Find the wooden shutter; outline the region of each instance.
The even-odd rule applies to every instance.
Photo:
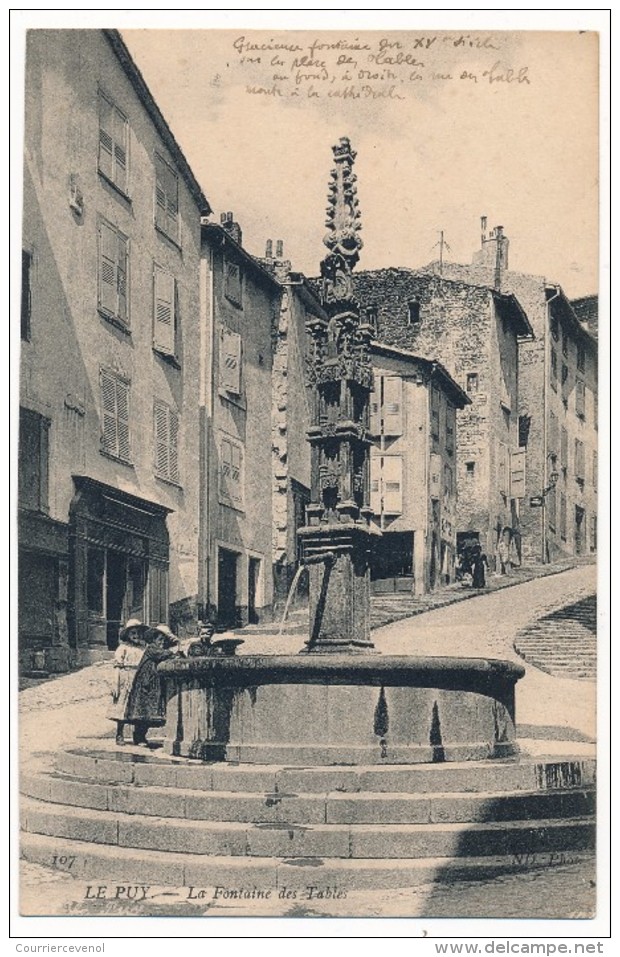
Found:
[[[382,473],[383,483],[383,498],[384,512],[387,514],[402,514],[402,456],[384,456]]]
[[[582,441],[576,438],[575,443],[575,474],[576,478],[583,481],[585,477],[585,462],[584,445]]]
[[[441,456],[437,453],[431,453],[430,458],[430,495],[431,499],[439,499],[441,490],[441,471],[442,463]]]
[[[109,180],[114,181],[114,146],[113,123],[113,106],[100,94],[99,101],[99,169]]]
[[[169,478],[169,425],[168,408],[164,403],[158,402],[154,402],[154,431],[155,453],[155,471],[160,477]]]
[[[179,419],[177,414],[173,409],[169,409],[169,480],[178,484],[180,480],[179,469],[178,442],[179,436]]]
[[[559,451],[559,428],[557,415],[551,411],[549,417],[549,432],[548,436],[549,452],[551,454],[557,455]]]
[[[174,277],[157,266],[154,266],[154,305],[153,328],[153,341],[155,349],[168,355],[175,356],[175,319],[176,285]]]
[[[220,367],[220,381],[223,389],[237,395],[241,394],[241,335],[224,329],[221,336]]]
[[[377,454],[373,454],[373,450],[371,450],[370,465],[370,505],[375,516],[380,516],[381,512],[381,456]]]
[[[239,505],[242,501],[242,451],[240,446],[231,443],[231,460],[230,483],[230,496],[233,501]]]
[[[374,380],[374,391],[369,395],[370,417],[370,434],[373,436],[379,436],[381,433],[381,400],[383,384],[383,377],[375,373]]]
[[[99,307],[108,314],[117,316],[118,300],[117,260],[118,254],[118,239],[116,230],[101,220],[99,228]]]
[[[118,455],[122,460],[129,461],[130,457],[129,426],[129,384],[117,377],[116,384],[117,420],[118,442]]]
[[[102,449],[112,455],[117,455],[118,444],[117,435],[116,394],[116,381],[115,376],[101,369],[100,377],[102,412]]]
[[[220,465],[220,494],[226,500],[230,500],[231,486],[231,480],[232,450],[230,441],[222,437],[220,448],[220,454],[221,458]]]
[[[402,378],[391,376],[384,377],[383,398],[383,430],[385,435],[390,436],[402,436]]]
[[[498,446],[498,480],[499,492],[504,495],[508,495],[508,450],[505,444],[500,442]]]
[[[127,292],[128,270],[128,243],[126,238],[121,234],[117,234],[117,316],[126,323],[128,320],[128,301]]]
[[[561,436],[560,463],[562,468],[568,468],[568,434],[566,429],[563,426],[561,429]]]
[[[519,499],[525,497],[525,475],[526,453],[520,450],[511,454],[510,483],[510,497],[514,499]]]
[[[575,410],[577,415],[585,419],[585,383],[581,380],[576,380],[575,393]]]
[[[178,179],[174,171],[160,156],[156,156],[156,209],[155,213],[157,226],[161,229],[171,238],[175,240],[178,238]]]
[[[113,112],[114,163],[114,182],[123,192],[127,192],[127,123],[125,118],[116,107]]]

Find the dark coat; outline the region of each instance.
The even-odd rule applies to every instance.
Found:
[[[485,571],[488,566],[487,556],[483,553],[476,553],[473,557],[473,570],[472,587],[477,588],[481,588],[485,587],[486,583]]]
[[[136,673],[128,701],[125,720],[129,722],[142,722],[151,726],[162,726],[165,722],[166,703],[163,692],[163,684],[157,670],[157,664],[174,656],[174,652],[153,644],[147,646]]]

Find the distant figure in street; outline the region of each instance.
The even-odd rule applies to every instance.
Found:
[[[500,539],[498,546],[498,558],[501,575],[507,575],[511,574],[512,568],[511,537],[511,529],[505,528]]]
[[[483,553],[480,545],[476,545],[473,550],[472,561],[473,576],[472,579],[472,587],[478,589],[486,587],[486,570],[488,566],[487,556]]]
[[[145,649],[144,636],[148,627],[137,619],[129,619],[119,637],[119,644],[114,656],[114,677],[112,691],[112,705],[108,714],[110,719],[117,723],[116,744],[120,746],[124,744],[124,726],[127,720],[127,707],[137,670],[142,660]]]
[[[165,704],[162,681],[157,671],[158,664],[178,654],[178,641],[167,625],[161,624],[146,631],[144,638],[146,647],[136,673],[127,703],[126,722],[133,724],[133,744],[149,747],[146,735],[150,727],[162,727],[165,723]]]

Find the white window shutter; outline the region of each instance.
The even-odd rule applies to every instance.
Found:
[[[220,466],[220,493],[226,499],[230,499],[231,487],[231,465],[232,451],[230,441],[226,439],[221,439],[220,452],[221,457]]]
[[[401,377],[387,376],[384,378],[383,401],[383,431],[386,436],[398,436],[402,435],[402,381]]]
[[[373,512],[376,517],[380,516],[381,512],[381,456],[371,451],[370,464],[370,505]]]
[[[223,389],[237,395],[241,395],[241,334],[223,330],[221,338],[220,367],[220,381]]]
[[[118,233],[117,238],[117,313],[119,318],[126,322],[128,321],[128,293],[127,289],[128,279],[128,243],[126,238]]]
[[[126,461],[130,461],[129,420],[129,384],[117,378],[116,383],[117,419],[118,443],[118,457]]]
[[[154,431],[155,453],[155,470],[158,475],[162,477],[167,478],[169,474],[169,441],[168,418],[168,409],[166,405],[160,402],[154,402]]]
[[[114,376],[101,369],[100,377],[102,412],[102,444],[103,450],[113,455],[117,455],[117,425],[116,402],[116,381]]]
[[[172,482],[179,483],[180,480],[179,473],[178,439],[179,437],[179,419],[177,413],[169,408],[169,477]]]
[[[383,456],[383,467],[382,471],[383,483],[383,496],[384,512],[387,514],[395,514],[397,515],[402,513],[402,456]]]
[[[240,446],[231,444],[231,499],[239,505],[242,501],[242,473],[241,450]]]
[[[373,436],[379,436],[381,433],[381,398],[383,377],[379,375],[375,374],[374,379],[374,391],[369,395],[370,415],[370,434]]]
[[[154,348],[163,353],[174,356],[175,352],[175,278],[157,266],[154,266],[154,302],[153,335]]]
[[[99,307],[105,312],[111,315],[116,315],[118,306],[117,269],[118,243],[116,231],[103,221],[99,225]]]
[[[99,98],[99,122],[100,126],[99,135],[99,168],[102,173],[111,180],[114,181],[114,147],[113,124],[112,119],[113,109],[110,103],[101,95]]]
[[[510,497],[514,499],[525,498],[525,478],[526,456],[525,450],[520,450],[511,454],[510,487]]]
[[[431,453],[430,458],[430,495],[432,499],[437,499],[440,497],[441,489],[441,478],[442,462],[441,455],[437,453]]]

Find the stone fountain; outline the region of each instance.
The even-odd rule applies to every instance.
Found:
[[[168,698],[167,741],[171,754],[204,760],[296,765],[406,764],[503,758],[516,754],[514,688],[524,669],[507,661],[383,656],[377,653],[370,637],[369,559],[378,530],[371,524],[369,458],[369,397],[373,384],[369,352],[372,328],[360,320],[360,305],[354,296],[352,274],[363,245],[354,166],[355,154],[346,137],[333,147],[334,164],[329,185],[325,244],[329,251],[321,264],[321,297],[324,315],[309,321],[308,375],[314,398],[310,430],[312,489],[306,524],[300,531],[303,559],[310,573],[310,634],[304,650],[292,655],[207,656],[163,663],[160,670],[166,680]]]

